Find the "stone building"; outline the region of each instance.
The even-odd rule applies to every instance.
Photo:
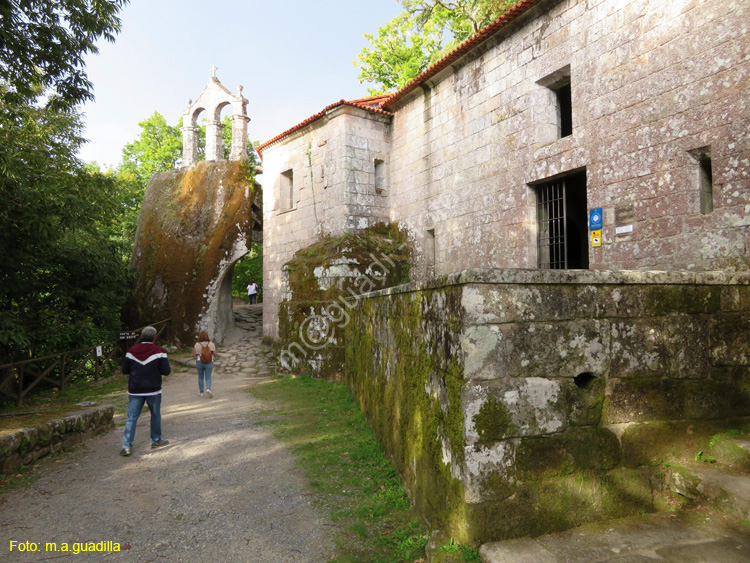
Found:
[[[710,270],[743,271],[749,270],[750,203],[750,8],[742,0],[525,0],[392,95],[335,103],[258,147],[264,163],[264,334],[278,336],[278,306],[282,296],[282,265],[321,234],[360,230],[380,221],[396,221],[409,232],[416,250],[413,277],[424,279],[472,268],[590,269],[599,270]]]
[[[521,0],[514,8],[392,95],[337,102],[259,147],[264,161],[264,334],[278,339],[291,368],[344,380],[406,486],[414,505],[431,526],[466,544],[545,533],[593,521],[664,509],[682,476],[677,466],[711,443],[711,435],[750,425],[750,5],[743,1],[650,0]],[[374,285],[373,261],[399,260],[390,248],[405,232],[411,243],[411,282]],[[365,241],[383,247],[357,256]]]

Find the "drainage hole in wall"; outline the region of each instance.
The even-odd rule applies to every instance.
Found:
[[[578,388],[585,389],[590,388],[592,383],[596,378],[594,374],[590,372],[584,372],[579,374],[573,378],[575,383]]]

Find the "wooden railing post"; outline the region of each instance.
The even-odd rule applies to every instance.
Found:
[[[15,369],[18,382],[18,403],[19,407],[22,403],[23,393],[23,377],[24,367],[20,365],[20,372],[17,368],[13,368]]]

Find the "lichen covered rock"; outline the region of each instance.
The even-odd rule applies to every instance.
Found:
[[[199,330],[206,329],[214,340],[221,341],[232,326],[231,279],[235,262],[248,252],[253,230],[261,227],[261,189],[254,181],[247,161],[199,162],[191,167],[157,174],[149,181],[139,219],[132,264],[137,273],[136,287],[126,315],[132,326],[171,319],[170,338],[175,343],[190,344]]]

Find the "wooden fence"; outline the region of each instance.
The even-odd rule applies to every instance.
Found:
[[[42,382],[47,383],[62,389],[73,380],[82,378],[97,381],[102,374],[108,374],[117,366],[121,364],[125,351],[140,335],[140,330],[129,331],[123,339],[97,346],[93,346],[13,363],[0,366],[0,394],[16,401],[21,406],[24,397]],[[165,334],[168,342],[170,318],[151,325],[157,329],[157,339]]]

